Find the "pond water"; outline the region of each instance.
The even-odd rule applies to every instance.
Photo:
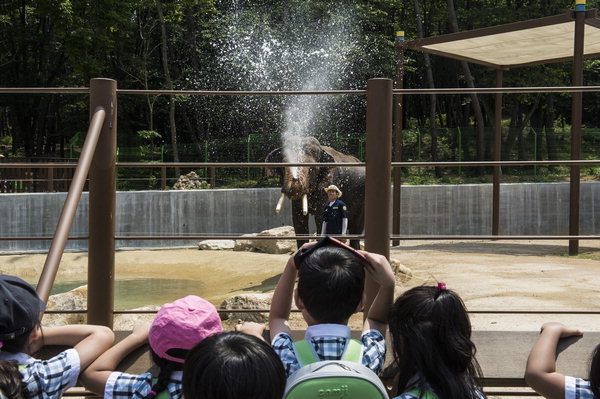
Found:
[[[185,293],[191,295],[203,296],[204,286],[202,282],[196,280],[180,279],[141,278],[135,279],[116,280],[115,284],[115,309],[118,310],[130,309],[150,305],[161,305],[181,297]],[[65,281],[58,281],[54,284],[51,295],[67,292],[73,289],[86,284],[86,280],[69,280]]]

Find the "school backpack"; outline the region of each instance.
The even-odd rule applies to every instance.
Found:
[[[361,364],[362,350],[362,344],[356,340],[349,340],[341,359],[342,360],[332,360],[320,361],[312,345],[306,340],[294,342],[294,349],[301,367],[288,378],[283,399],[309,399],[313,398],[324,399],[388,399],[386,388],[374,372]]]

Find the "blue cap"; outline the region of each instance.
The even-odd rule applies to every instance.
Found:
[[[34,288],[29,284],[23,280],[15,276],[0,274],[0,340],[12,340],[32,330],[40,322],[40,312],[44,310],[45,305],[38,296]]]

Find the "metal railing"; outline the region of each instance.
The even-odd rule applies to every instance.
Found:
[[[45,297],[52,284],[64,245],[68,239],[89,239],[89,272],[88,322],[112,326],[114,278],[114,240],[141,240],[195,238],[212,239],[247,239],[247,237],[226,235],[168,236],[129,236],[116,234],[114,229],[115,193],[115,168],[151,168],[194,167],[219,168],[235,167],[340,166],[335,163],[267,163],[263,162],[229,163],[218,162],[190,163],[158,163],[116,162],[116,95],[217,95],[222,96],[255,95],[263,96],[296,95],[367,95],[367,142],[376,142],[377,145],[366,146],[366,163],[344,163],[345,167],[366,167],[365,208],[365,235],[348,235],[344,238],[364,238],[366,250],[389,256],[389,241],[394,240],[446,240],[451,239],[482,240],[534,240],[563,239],[567,240],[596,239],[600,236],[572,234],[560,236],[502,236],[497,234],[472,236],[407,236],[390,233],[391,214],[388,200],[391,196],[391,172],[393,168],[414,167],[493,166],[564,165],[576,168],[582,165],[600,165],[600,160],[522,161],[411,162],[391,162],[392,103],[394,95],[412,95],[482,93],[595,92],[600,91],[600,86],[451,89],[393,89],[389,79],[373,79],[368,82],[367,90],[259,92],[251,91],[201,91],[127,90],[116,88],[116,82],[106,79],[93,79],[89,88],[0,88],[0,93],[90,93],[90,109],[99,105],[110,111],[110,118],[103,118],[104,123],[100,123],[97,114],[93,114],[90,130],[97,130],[97,125],[103,125],[93,164],[82,168],[68,194],[81,192],[81,180],[85,180],[84,168],[90,169],[90,217],[88,237],[69,237],[67,227],[73,206],[68,199],[55,236],[38,288]],[[62,163],[42,163],[34,166],[48,168],[68,168],[74,165]],[[0,240],[42,240],[50,237],[11,237]],[[2,163],[0,167],[26,168],[32,165]],[[275,236],[259,236],[252,239],[283,239]],[[285,239],[302,239],[308,237],[296,234]],[[367,285],[367,294],[373,293],[373,286]]]

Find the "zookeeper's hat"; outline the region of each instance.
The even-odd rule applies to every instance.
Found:
[[[339,188],[335,185],[331,185],[327,187],[323,190],[326,192],[332,191],[332,190],[337,192],[338,193],[338,197],[341,197],[342,195],[342,193]]]

